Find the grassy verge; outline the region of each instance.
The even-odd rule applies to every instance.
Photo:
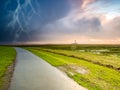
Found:
[[[8,75],[13,71],[9,70],[13,67],[13,63],[15,59],[16,53],[14,48],[10,47],[6,47],[0,46],[0,90],[6,90],[7,87],[8,89],[8,85],[10,81],[10,76],[12,75]]]
[[[29,47],[29,50],[42,58],[52,65],[55,66],[65,72],[66,72],[67,75],[73,79],[79,84],[89,89],[90,90],[120,90],[120,73],[112,69],[105,67],[82,60],[79,59],[66,56],[53,53],[39,50],[35,50],[34,48],[30,49]],[[82,72],[83,71],[85,72]]]
[[[115,56],[107,56],[94,54],[90,52],[81,52],[77,51],[63,50],[58,50],[50,49],[38,48],[34,48],[37,50],[41,50],[49,52],[58,54],[67,56],[76,58],[84,60],[89,62],[103,66],[114,69],[115,70],[120,71],[120,58],[119,57],[114,55]]]

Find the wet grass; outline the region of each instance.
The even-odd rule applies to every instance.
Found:
[[[0,88],[2,88],[2,86],[3,86],[5,82],[4,77],[7,71],[9,66],[13,63],[15,59],[16,53],[15,49],[11,47],[6,47],[0,46]]]
[[[53,53],[49,52],[34,48],[26,48],[35,54],[39,56],[45,60],[52,65],[59,68],[60,67],[62,67],[64,72],[66,72],[67,75],[73,79],[79,84],[89,89],[90,90],[120,90],[120,72],[117,71],[113,69],[106,67],[96,64],[80,59],[79,59],[72,57],[67,56]],[[70,68],[70,66],[75,66],[84,68],[89,72],[85,74],[78,73],[74,68]],[[86,55],[90,55],[92,54],[88,54]],[[61,52],[63,52],[62,50]],[[84,54],[86,54],[85,52]],[[68,52],[67,53],[68,55]]]

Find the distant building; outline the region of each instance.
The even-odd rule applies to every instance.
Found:
[[[75,39],[73,44],[72,42],[72,44],[71,49],[74,50],[78,49],[77,48],[77,41]]]

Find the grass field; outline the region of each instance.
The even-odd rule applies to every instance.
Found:
[[[120,65],[119,46],[85,46],[80,46],[76,48],[78,49],[73,50],[72,51],[70,46],[62,45],[52,46],[52,45],[50,46],[31,47],[27,48],[27,49],[39,56],[45,60],[52,65],[58,68],[63,71],[70,77],[73,79],[79,84],[89,89],[90,90],[120,90],[120,74],[119,69]],[[94,62],[99,62],[97,63],[92,63]],[[99,55],[98,53],[99,50]]]
[[[16,54],[15,49],[11,47],[6,47],[0,46],[0,90],[1,90],[1,89],[3,86],[6,80],[5,79],[5,75],[8,69],[8,65],[9,66],[14,62]]]

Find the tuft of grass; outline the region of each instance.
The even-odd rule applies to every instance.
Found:
[[[15,59],[16,53],[15,49],[11,47],[8,47],[0,46],[0,88],[2,88],[2,86],[3,86],[5,82],[4,77],[8,69],[8,65],[9,66],[13,63]]]
[[[57,67],[62,66],[64,66],[66,69],[66,71],[65,71],[67,75],[73,79],[79,84],[89,89],[90,90],[120,90],[120,73],[115,70],[113,70],[113,69],[102,66],[89,62],[75,58],[70,57],[66,56],[53,53],[39,50],[37,50],[33,48],[28,48],[28,50],[29,50],[35,54],[42,58],[46,61],[52,65]],[[77,72],[72,68],[68,68],[66,67],[71,65],[74,65],[79,67],[83,67],[87,69],[89,73],[83,74]],[[74,74],[71,74],[71,72],[73,73],[74,71]]]

